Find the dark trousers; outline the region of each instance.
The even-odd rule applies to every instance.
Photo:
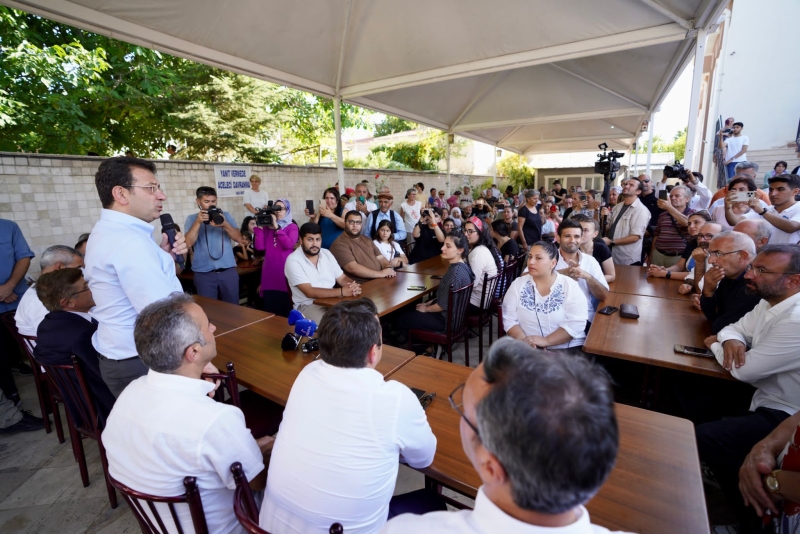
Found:
[[[202,273],[198,272],[194,272],[194,282],[197,292],[201,296],[219,300],[233,304],[239,304],[239,277],[236,268],[234,267],[218,272],[206,272]]]
[[[696,425],[717,421],[725,417],[739,416],[748,413],[755,388],[749,384],[743,382],[726,380],[688,373],[681,373],[675,380],[674,384],[675,400],[681,411],[680,416],[690,420]]]
[[[6,314],[0,314],[0,388],[7,399],[17,395],[18,391],[12,374],[11,365],[19,359],[19,348],[16,341],[3,322],[3,318]],[[13,315],[15,311],[5,313]]]
[[[397,327],[407,336],[409,330],[416,329],[434,332],[444,332],[446,328],[446,319],[442,312],[425,313],[414,310],[410,310],[403,313],[397,320]]]
[[[719,483],[729,504],[735,509],[740,521],[741,533],[760,532],[760,520],[751,507],[745,507],[738,485],[739,480],[738,473],[743,461],[754,445],[765,437],[790,415],[785,412],[767,408],[759,408],[755,411],[743,416],[705,424],[696,427],[696,433],[700,460],[706,463]]]
[[[272,290],[267,290],[262,293],[264,310],[266,311],[282,317],[287,317],[292,308],[291,300],[289,295],[290,294],[284,291]]]
[[[149,370],[139,357],[136,357],[123,360],[112,360],[101,357],[99,359],[99,367],[102,378],[115,398],[118,398],[126,386],[136,379],[147,374]]]
[[[436,492],[426,489],[422,489],[399,495],[393,496],[389,505],[389,510],[388,519],[404,513],[408,513],[420,515],[430,512],[441,511],[447,511],[447,507],[445,502]]]

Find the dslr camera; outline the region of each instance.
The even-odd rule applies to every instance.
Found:
[[[217,225],[222,225],[225,221],[224,213],[221,209],[215,206],[210,206],[207,211],[208,216],[208,220],[202,221],[208,225],[212,221]]]
[[[684,167],[680,162],[676,162],[673,166],[665,166],[663,173],[665,177],[670,178],[678,178],[682,180],[685,180],[689,177]]]
[[[272,226],[273,222],[273,218],[275,211],[273,207],[273,201],[270,200],[265,207],[260,208],[255,215],[256,219],[256,223],[258,227]]]

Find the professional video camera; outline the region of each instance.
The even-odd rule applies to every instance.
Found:
[[[597,147],[603,151],[603,153],[597,155],[599,159],[594,165],[594,172],[604,175],[604,180],[607,182],[613,181],[616,177],[616,173],[620,168],[620,163],[616,160],[623,157],[625,153],[618,152],[612,149],[610,153],[606,152],[608,147],[607,143],[602,143]]]
[[[208,216],[208,220],[202,221],[206,224],[210,224],[212,221],[217,225],[222,225],[225,221],[224,213],[221,209],[215,206],[210,206],[207,211]]]
[[[673,166],[665,166],[663,171],[663,175],[667,178],[678,178],[682,180],[687,180],[688,176],[687,172],[684,167],[680,162],[676,162]]]
[[[299,345],[303,337],[312,337],[316,331],[317,325],[315,321],[305,318],[302,313],[296,310],[292,310],[289,315],[288,320],[288,324],[295,327],[294,333],[287,333],[282,341],[282,349],[285,351],[296,350]],[[302,352],[307,353],[319,350],[319,339],[309,339],[309,341],[302,344]]]
[[[270,200],[265,207],[260,208],[255,215],[257,227],[272,226],[273,224],[273,217],[276,211],[273,207],[273,201]]]

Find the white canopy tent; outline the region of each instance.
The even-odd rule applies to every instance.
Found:
[[[642,122],[651,118],[693,52],[697,40],[722,12],[728,0],[493,0],[211,0],[0,0],[0,3],[112,37],[204,63],[384,112],[523,154],[591,150],[605,140],[614,149],[629,149],[638,135]]]

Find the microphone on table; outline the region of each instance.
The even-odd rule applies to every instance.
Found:
[[[160,219],[162,226],[162,233],[166,233],[170,247],[174,246],[176,235],[175,225],[170,214],[161,214]],[[183,255],[176,255],[176,261],[182,270],[185,268],[185,264]]]
[[[293,333],[287,333],[282,341],[282,349],[286,351],[291,350],[296,350],[304,336],[310,338],[315,334],[317,327],[317,323],[311,319],[306,319],[302,313],[296,310],[291,310],[288,319],[288,324],[295,327]],[[318,339],[308,339],[310,340],[302,345],[302,351],[305,353],[313,352],[319,349],[319,343]]]

